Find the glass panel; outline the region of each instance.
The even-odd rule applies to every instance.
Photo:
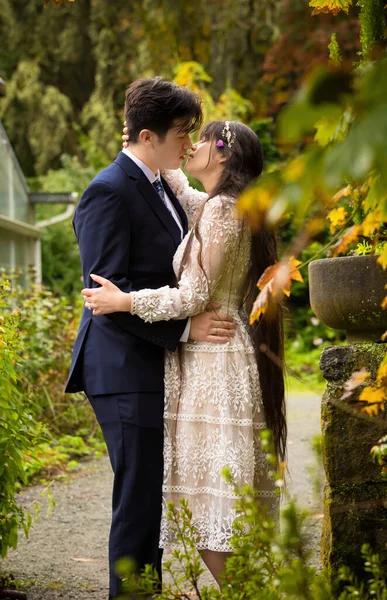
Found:
[[[5,131],[0,123],[0,214],[28,223],[33,223],[33,213],[30,209],[28,198],[24,185],[21,173],[11,149]],[[10,191],[10,182],[12,186],[13,202],[13,207]]]
[[[13,181],[14,205],[14,218],[17,220],[33,224],[32,223],[29,207],[28,197],[26,193],[18,172],[15,168],[12,161]]]
[[[18,271],[22,271],[23,274],[20,279],[20,283],[25,286],[26,280],[25,274],[29,271],[30,267],[35,267],[35,239],[4,230],[0,228],[0,268],[11,269],[17,269]]]
[[[11,260],[11,245],[12,235],[10,232],[0,229],[0,266],[6,269],[10,269],[12,267]]]
[[[0,127],[0,214],[7,216],[9,216],[9,202],[8,179],[8,155],[4,138],[2,136],[2,131]]]

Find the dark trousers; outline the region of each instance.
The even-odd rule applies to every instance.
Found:
[[[115,571],[115,564],[120,558],[129,557],[135,560],[140,571],[148,563],[157,568],[161,579],[161,564],[162,552],[158,546],[159,541],[162,499],[163,459],[163,441],[162,408],[147,414],[146,405],[150,411],[153,406],[163,404],[162,394],[134,394],[88,396],[95,412],[106,442],[114,475],[112,514],[112,520],[109,543],[109,561],[110,575],[109,598],[113,599],[120,594],[121,582]]]

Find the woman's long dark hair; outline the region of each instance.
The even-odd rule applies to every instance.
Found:
[[[251,327],[250,332],[254,344],[267,425],[272,432],[276,452],[280,461],[285,459],[287,431],[284,389],[283,323],[282,307],[278,306],[275,315],[269,320],[262,319]],[[222,194],[233,197],[238,197],[244,189],[260,176],[263,166],[263,154],[258,136],[246,125],[236,122],[230,122],[229,127],[233,142],[230,149],[224,134],[225,121],[214,121],[205,126],[201,134],[201,140],[216,142],[222,139],[224,146],[213,146],[225,156],[224,168],[214,189],[211,193],[211,198]],[[258,231],[252,233],[251,255],[250,268],[247,279],[247,289],[243,307],[250,314],[257,292],[256,283],[264,271],[277,260],[277,240],[275,232],[267,230],[264,226]],[[199,228],[199,223],[205,204],[204,203],[198,215],[189,240],[185,249],[180,269],[181,273],[189,259],[192,243],[194,236],[202,244]]]

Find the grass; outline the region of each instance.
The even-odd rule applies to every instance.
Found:
[[[287,379],[287,387],[289,392],[308,392],[320,394],[324,391],[325,385],[325,381],[321,373],[319,366],[320,358],[324,345],[309,351],[298,351],[290,345],[285,349],[286,365],[289,371]]]

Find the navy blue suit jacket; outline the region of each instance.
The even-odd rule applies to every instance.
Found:
[[[86,287],[98,286],[90,278],[90,273],[98,274],[109,279],[125,292],[177,284],[172,267],[172,259],[181,239],[181,233],[174,219],[141,169],[121,151],[115,161],[95,177],[84,192],[75,211],[73,223],[80,251],[84,283]],[[175,350],[186,325],[186,320],[147,323],[128,313],[116,313],[104,316],[93,316],[91,311],[84,309],[75,345],[66,392],[86,391],[90,395],[103,395],[136,392],[163,392],[164,362],[164,349]],[[185,234],[188,227],[186,215],[167,183],[163,180],[164,186],[181,219]]]

